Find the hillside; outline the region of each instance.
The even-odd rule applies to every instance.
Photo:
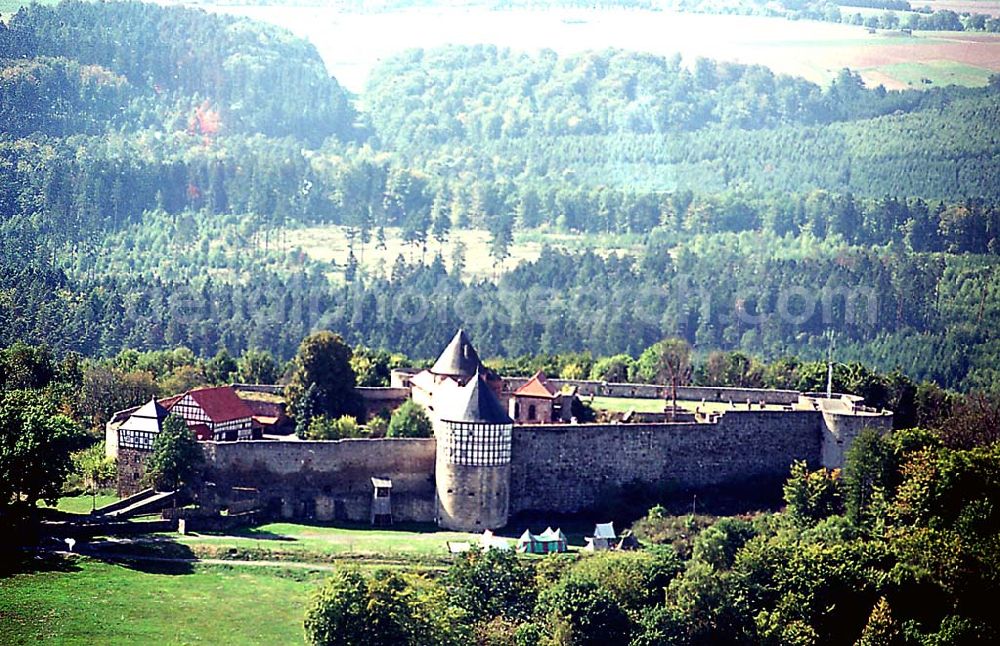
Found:
[[[701,352],[740,349],[771,359],[787,354],[820,357],[832,333],[843,356],[965,389],[992,387],[997,253],[1000,249],[995,86],[894,92],[864,87],[855,73],[845,70],[826,88],[761,67],[606,50],[561,57],[549,51],[529,56],[486,45],[413,51],[385,61],[355,103],[326,72],[315,47],[283,30],[224,15],[135,3],[68,3],[24,9],[0,29],[0,84],[3,268],[0,331],[6,337],[104,357],[127,347],[150,349],[186,346],[203,355],[260,347],[287,359],[308,329],[332,326],[352,342],[431,357],[450,329],[464,325],[482,340],[488,356],[589,350],[595,354],[636,353],[669,333],[684,336]],[[339,245],[337,253],[316,246],[323,239]]]
[[[716,192],[747,186],[757,191],[804,192],[815,188],[875,197],[893,195],[957,201],[971,196],[997,200],[1000,144],[993,126],[997,120],[997,88],[890,91],[865,88],[857,75],[845,69],[826,89],[798,78],[772,74],[767,68],[697,60],[691,71],[679,57],[667,58],[611,50],[561,58],[551,53],[534,56],[481,46],[407,52],[375,68],[365,99],[383,143],[434,172],[528,182],[561,183],[568,175],[587,184],[656,191],[693,190]]]

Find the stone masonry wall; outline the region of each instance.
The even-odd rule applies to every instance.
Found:
[[[892,429],[893,417],[889,414],[876,415],[872,414],[862,415],[843,414],[832,411],[823,411],[824,423],[822,427],[822,466],[830,469],[843,468],[846,454],[854,440],[864,429],[869,428],[884,434]]]
[[[131,496],[143,489],[142,480],[145,475],[145,461],[151,452],[127,448],[119,448],[116,453],[117,463],[117,493],[119,497]]]
[[[637,480],[648,483],[667,481],[681,488],[696,488],[761,477],[770,479],[786,476],[793,460],[806,459],[813,468],[820,466],[822,414],[815,411],[730,411],[713,424],[688,423],[666,424],[516,426],[513,434],[510,505],[512,514],[522,511],[577,512],[592,506],[604,490]]]
[[[436,444],[434,439],[348,439],[336,441],[283,441],[205,442],[204,446],[209,467],[207,479],[215,483],[217,493],[224,499],[233,486],[257,488],[262,507],[269,512],[284,517],[314,518],[321,520],[368,521],[373,492],[371,476],[386,477],[392,480],[391,504],[394,520],[430,522],[434,519],[435,505],[434,473]]]

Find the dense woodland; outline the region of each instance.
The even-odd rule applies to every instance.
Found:
[[[561,58],[548,51],[528,56],[483,45],[408,52],[383,63],[356,104],[327,73],[313,47],[276,28],[195,10],[134,3],[66,3],[25,8],[0,28],[0,161],[0,282],[0,331],[3,337],[100,358],[123,351],[189,348],[200,357],[262,349],[286,361],[311,328],[337,329],[350,343],[432,358],[460,325],[471,332],[485,356],[508,357],[540,353],[638,354],[665,336],[683,336],[703,358],[714,350],[739,350],[769,361],[784,356],[823,358],[833,343],[837,358],[964,390],[995,389],[996,259],[1000,246],[997,168],[997,86],[896,92],[868,88],[846,70],[826,89],[757,67],[606,51]],[[313,222],[348,226],[354,261],[379,244],[385,228],[399,227],[410,249],[389,267],[337,266],[311,259],[284,241],[289,228]],[[537,262],[504,266],[514,240],[542,232],[631,237],[632,251],[615,255],[547,247]],[[470,227],[490,230],[497,280],[469,280],[449,235]],[[347,278],[330,281],[333,268]]]
[[[50,111],[57,124],[67,110],[86,99],[86,95],[111,83],[118,84],[115,75],[123,77],[132,85],[139,103],[132,106],[127,94],[107,96],[108,101],[119,99],[118,110],[133,111],[123,126],[131,130],[159,122],[167,127],[171,108],[188,112],[206,97],[229,132],[257,132],[272,136],[292,135],[314,142],[349,129],[353,114],[343,90],[327,73],[313,46],[279,29],[198,11],[171,10],[138,2],[109,4],[68,0],[55,7],[34,5],[17,13],[0,30],[0,48],[4,59],[37,58],[55,57],[54,68],[61,58],[114,71],[110,79],[94,78],[95,72],[81,69],[79,81],[68,80],[79,87],[83,96],[68,106],[56,101],[30,101],[30,95],[4,93],[5,101],[29,100],[11,107],[29,114]],[[19,86],[33,86],[45,96],[54,89],[67,91],[55,72],[44,73],[15,66],[4,75]],[[207,118],[197,125],[202,131],[209,130],[213,119]],[[52,134],[44,125],[36,131]]]
[[[485,45],[410,52],[387,61],[373,73],[367,96],[377,134],[391,147],[436,175],[508,181],[523,187],[537,181],[552,188],[575,178],[589,184],[662,192],[695,187],[710,191],[752,189],[758,192],[802,193],[816,188],[870,197],[901,196],[959,201],[973,196],[995,200],[996,172],[992,160],[998,144],[992,124],[997,120],[997,87],[894,91],[865,88],[857,74],[844,70],[826,90],[800,79],[775,75],[766,68],[700,60],[691,69],[680,60],[618,51],[594,52],[561,59],[549,51],[532,57]]]

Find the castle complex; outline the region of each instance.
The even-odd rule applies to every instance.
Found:
[[[871,409],[855,396],[805,394],[792,391],[680,386],[677,399],[695,403],[689,409],[626,415],[612,423],[581,423],[573,414],[575,401],[597,396],[668,400],[667,386],[550,379],[540,373],[530,378],[503,378],[484,367],[467,335],[459,331],[430,370],[395,370],[390,388],[358,389],[369,411],[392,407],[409,398],[424,407],[433,422],[434,437],[417,439],[376,438],[312,441],[241,433],[233,442],[213,435],[202,443],[208,462],[206,494],[223,506],[244,506],[248,499],[274,517],[369,522],[371,518],[431,522],[448,529],[474,531],[504,527],[512,515],[523,512],[580,513],[627,487],[669,486],[678,490],[695,490],[732,483],[773,483],[787,476],[792,461],[804,460],[812,467],[841,468],[846,450],[862,428],[891,429],[892,412]],[[108,451],[118,457],[120,494],[136,490],[150,442],[134,443],[134,431],[154,432],[167,411],[149,406],[115,415],[108,427]],[[212,427],[213,422],[199,413],[195,423]],[[244,425],[227,419],[227,427]]]

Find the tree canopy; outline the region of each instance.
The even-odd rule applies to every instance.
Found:
[[[62,484],[72,469],[71,453],[81,447],[83,436],[81,428],[67,416],[61,413],[49,398],[40,390],[0,390],[0,513],[13,507],[22,506],[34,507],[39,500],[54,504],[59,496]]]
[[[146,479],[159,491],[177,490],[192,485],[200,478],[205,462],[205,458],[203,450],[183,419],[177,415],[168,415],[154,441],[152,451],[146,461]]]
[[[411,399],[408,399],[392,413],[386,432],[386,437],[412,438],[431,437],[433,430],[431,421],[422,407]]]
[[[343,568],[332,575],[322,587],[313,594],[305,618],[306,641],[313,645],[400,646],[430,644],[459,645],[467,642],[469,635],[463,624],[461,611],[447,604],[445,594],[419,577],[402,575],[385,569],[377,569],[367,574],[355,568]]]
[[[328,331],[321,331],[308,336],[303,340],[293,361],[293,369],[290,382],[286,388],[289,415],[294,419],[301,436],[309,425],[312,418],[320,415],[332,418],[355,414],[358,408],[355,392],[356,376],[351,364],[353,352],[340,336]]]

